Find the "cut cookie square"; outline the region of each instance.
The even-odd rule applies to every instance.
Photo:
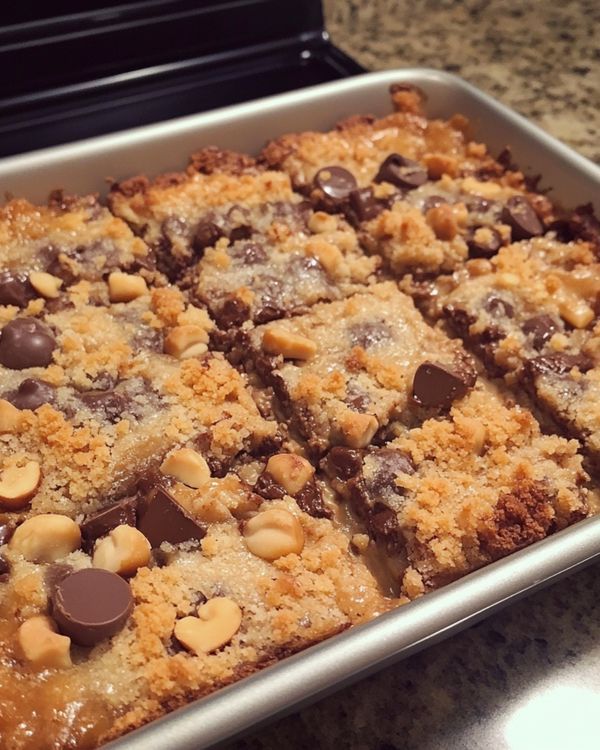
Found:
[[[145,528],[139,517],[103,533],[92,552],[75,549],[45,565],[29,559],[31,551],[15,533],[6,550],[13,570],[0,609],[0,693],[4,708],[0,722],[4,738],[11,747],[21,740],[25,721],[31,731],[57,745],[66,726],[47,717],[68,714],[70,739],[93,747],[297,651],[389,609],[394,600],[384,597],[361,559],[351,551],[345,534],[328,520],[314,518],[301,511],[291,497],[265,502],[234,474],[218,479],[211,478],[195,491],[176,482],[163,492],[205,529],[202,539],[174,546],[167,541],[146,555],[135,576],[125,580],[112,572],[124,558],[118,551],[121,538],[144,539],[134,526]],[[108,617],[115,605],[104,596],[123,589],[125,613],[109,641],[93,625],[93,618]],[[70,636],[49,637],[50,648],[40,654],[30,633],[51,632],[47,616],[48,606]],[[47,659],[51,669],[14,672],[13,660],[22,658],[23,648],[30,659]],[[69,596],[78,578],[99,580],[95,586]],[[174,529],[163,522],[162,531],[167,539]],[[107,544],[112,547],[112,558],[102,554]]]
[[[453,400],[464,395],[477,379],[474,364],[459,344],[426,324],[410,298],[400,292],[393,282],[384,282],[346,300],[316,305],[305,315],[260,326],[248,333],[248,340],[241,348],[249,347],[250,364],[275,392],[292,428],[304,438],[316,456],[334,445],[362,448],[370,444],[380,430],[394,419],[408,426],[449,407]]]
[[[543,413],[568,434],[581,440],[593,466],[598,467],[600,460],[600,420],[596,406],[598,391],[597,385],[598,339],[597,305],[600,292],[600,266],[593,244],[579,241],[562,242],[555,238],[547,237],[514,244],[502,249],[494,259],[469,262],[463,271],[439,281],[430,289],[429,304],[426,293],[422,299],[424,309],[434,315],[441,315],[470,348],[480,355],[492,376],[502,375],[516,388],[525,387]]]
[[[51,197],[47,206],[36,206],[23,199],[15,199],[0,208],[0,306],[8,305],[23,308],[41,294],[49,299],[56,297],[60,288],[79,280],[97,281],[106,277],[112,272],[124,271],[141,272],[149,279],[154,277],[152,254],[144,241],[134,235],[126,223],[114,216],[92,196],[71,197],[57,191]]]
[[[285,135],[269,143],[260,156],[269,167],[280,169],[289,174],[295,188],[306,195],[317,208],[343,213],[358,229],[362,244],[369,252],[381,255],[393,273],[401,275],[408,272],[425,275],[453,270],[469,257],[490,257],[512,238],[521,239],[542,234],[555,217],[550,202],[542,195],[530,190],[522,174],[510,162],[510,154],[506,151],[500,163],[490,156],[485,146],[470,139],[468,121],[458,115],[447,121],[425,118],[422,93],[414,87],[399,84],[390,88],[396,112],[380,119],[369,116],[350,117],[328,133],[309,132]]]
[[[388,567],[407,596],[414,597],[547,536],[587,515],[586,475],[576,441],[542,434],[533,415],[481,380],[469,394],[452,406],[448,415],[427,421],[383,446],[360,451],[335,446],[323,462],[334,486],[367,528],[372,539],[387,555]]]
[[[173,288],[151,289],[130,302],[108,303],[107,290],[82,281],[67,290],[52,311],[40,306],[36,315],[20,314],[5,322],[0,332],[0,455],[4,474],[34,462],[42,473],[34,492],[19,499],[0,494],[0,509],[19,514],[59,512],[73,516],[118,498],[134,488],[140,477],[160,464],[166,452],[175,446],[192,445],[200,450],[216,474],[224,472],[228,461],[241,452],[267,451],[278,443],[278,425],[261,417],[244,378],[221,355],[206,351],[212,323],[205,312],[186,303],[181,292]],[[2,308],[11,317],[15,307]]]

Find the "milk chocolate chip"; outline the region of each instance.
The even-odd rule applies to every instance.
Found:
[[[543,234],[543,227],[533,208],[529,202],[525,197],[517,195],[509,198],[502,212],[501,220],[512,228],[512,237],[513,241],[525,240]]]
[[[52,613],[61,633],[69,636],[75,644],[85,646],[93,646],[119,632],[125,625],[133,609],[133,597],[128,583],[119,575],[100,568],[88,568],[73,573],[60,580],[55,587],[52,596]]]
[[[368,221],[376,217],[381,211],[383,207],[375,200],[372,189],[369,187],[353,190],[350,194],[350,206],[357,218],[359,222]]]
[[[197,227],[192,240],[192,247],[195,253],[202,254],[205,248],[213,246],[223,235],[222,230],[214,223],[210,221],[201,221]]]
[[[31,367],[45,367],[51,363],[53,351],[56,347],[56,342],[49,328],[39,321],[30,317],[24,317],[14,319],[4,326],[0,333],[0,363],[10,369],[20,370]]]
[[[28,378],[23,380],[17,389],[6,394],[4,398],[15,406],[18,410],[34,410],[43,404],[47,403],[52,404],[55,398],[54,387],[45,381],[35,378]]]
[[[415,189],[427,181],[427,172],[421,164],[394,152],[386,158],[382,163],[377,174],[373,180],[378,183],[383,182],[388,182],[402,189],[409,190]]]
[[[314,179],[314,184],[318,188],[329,198],[337,202],[341,202],[348,198],[351,192],[357,188],[357,184],[354,175],[344,168],[337,166],[327,166],[318,171]]]
[[[336,446],[331,449],[326,460],[326,468],[329,474],[338,479],[346,481],[359,474],[362,468],[362,457],[360,452],[352,449],[340,446]]]
[[[7,271],[0,274],[0,305],[9,305],[23,308],[27,306],[28,302],[36,297],[36,293],[25,274],[15,274]]]
[[[192,540],[200,541],[205,535],[206,531],[176,501],[164,487],[156,486],[139,506],[138,513],[138,528],[149,541],[153,548],[158,548],[164,541],[174,544]]]
[[[502,239],[498,231],[491,227],[484,226],[476,228],[468,235],[466,239],[470,257],[477,258],[491,258],[497,253],[502,244]]]
[[[429,362],[424,362],[416,370],[413,382],[413,398],[418,405],[425,407],[449,407],[454,400],[465,395],[475,382],[470,373],[461,373],[454,371],[439,363]]]
[[[532,342],[535,349],[541,350],[545,344],[559,328],[557,322],[550,316],[546,314],[541,314],[528,319],[522,324],[522,329],[525,334],[532,337]]]
[[[127,395],[114,390],[108,390],[104,391],[89,391],[80,395],[81,400],[91,411],[103,414],[108,421],[112,423],[119,421],[122,417],[123,412],[127,411],[130,405],[130,400]]]
[[[80,525],[82,540],[82,545],[85,551],[89,552],[92,550],[95,540],[105,535],[118,526],[123,525],[136,526],[137,497],[128,497],[103,509],[94,514],[87,516]]]

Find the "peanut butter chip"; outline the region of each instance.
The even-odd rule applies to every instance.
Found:
[[[164,347],[164,352],[179,359],[186,359],[200,356],[207,351],[208,334],[206,330],[199,326],[190,324],[174,327],[165,338]]]
[[[59,295],[59,291],[63,283],[63,280],[46,272],[35,271],[30,273],[29,280],[33,288],[41,295],[46,298],[51,299],[57,298]]]
[[[314,473],[314,469],[310,463],[304,458],[295,454],[283,453],[272,456],[268,461],[266,466],[266,470],[273,478],[288,494],[293,495],[297,494],[306,484],[310,480]]]
[[[355,413],[353,412],[346,415],[341,422],[341,436],[344,444],[352,448],[363,448],[368,446],[380,426],[377,419],[374,415]]]
[[[11,433],[17,430],[21,422],[22,418],[21,411],[8,401],[4,399],[0,399],[0,434],[7,433]]]
[[[151,555],[151,547],[149,542],[139,530],[129,525],[119,525],[110,532],[108,536],[100,540],[96,545],[93,556],[92,563],[94,567],[104,569],[118,574],[122,576],[129,576],[135,574],[139,568],[147,566]]]
[[[171,476],[190,487],[198,489],[210,479],[210,470],[206,461],[199,453],[189,448],[183,448],[172,453],[164,460],[160,468],[163,474]]]
[[[297,518],[285,509],[273,508],[261,512],[245,523],[243,534],[248,550],[256,556],[268,561],[274,560],[291,553],[300,554],[304,546],[304,534],[302,526]]]
[[[286,358],[305,360],[309,359],[315,355],[317,351],[317,346],[312,340],[306,337],[286,330],[282,328],[273,327],[268,329],[264,334],[262,340],[263,349],[270,354],[281,355]]]
[[[13,551],[19,553],[27,560],[34,562],[54,562],[80,547],[81,539],[79,526],[67,516],[56,514],[42,514],[29,518],[17,527],[9,543],[9,548]]]
[[[111,302],[128,302],[133,300],[148,293],[146,281],[139,276],[116,271],[110,274],[108,278],[109,296]]]
[[[6,468],[0,475],[0,506],[10,510],[17,510],[25,506],[35,493],[39,485],[41,478],[41,473],[39,464],[35,461],[30,461],[21,467],[14,466]]]
[[[175,637],[189,650],[198,655],[214,651],[227,644],[237,632],[241,624],[242,614],[240,607],[233,601],[224,597],[218,597],[208,601],[198,608],[198,617],[186,617],[176,622],[174,630]]]
[[[26,660],[37,668],[66,668],[71,666],[70,649],[71,641],[69,637],[57,633],[55,624],[49,617],[41,615],[26,620],[19,628],[17,635],[17,640]]]

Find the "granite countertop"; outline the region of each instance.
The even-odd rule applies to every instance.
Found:
[[[431,67],[456,73],[520,112],[586,156],[600,163],[600,4],[595,0],[536,0],[528,4],[515,0],[423,0],[416,2],[405,0],[324,0],[327,27],[335,43],[369,70],[412,66]]]
[[[600,744],[596,718],[600,710],[600,564],[596,564],[514,605],[466,631],[228,746],[230,750],[340,750],[439,750],[566,750],[595,750]],[[560,3],[544,0],[526,4],[512,0],[448,0],[415,2],[384,0],[325,0],[328,27],[335,43],[370,69],[415,66],[435,67],[455,72],[516,109],[588,157],[600,162],[600,52],[597,30],[600,23],[600,6],[593,0]]]

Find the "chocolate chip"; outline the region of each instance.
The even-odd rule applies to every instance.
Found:
[[[219,309],[210,309],[218,326],[224,329],[241,326],[245,321],[249,319],[251,311],[249,305],[237,297],[233,296],[225,300]]]
[[[80,525],[82,540],[82,545],[85,551],[90,553],[93,548],[95,540],[107,534],[113,529],[120,525],[136,526],[137,497],[127,497],[97,512],[86,517]]]
[[[52,404],[55,399],[55,393],[54,388],[51,384],[39,379],[33,378],[29,378],[22,381],[16,390],[10,392],[5,394],[4,398],[15,406],[18,410],[34,410],[43,404]]]
[[[371,187],[352,190],[350,194],[350,207],[360,222],[368,221],[376,217],[382,211],[383,207],[375,199]]]
[[[415,189],[423,184],[427,181],[427,172],[421,164],[394,152],[386,158],[382,163],[377,174],[373,180],[378,183],[383,182],[390,183],[402,189],[409,190]]]
[[[330,450],[325,463],[326,469],[331,476],[342,481],[346,481],[359,474],[362,468],[362,456],[358,451],[348,448],[340,446],[335,446]]]
[[[501,317],[514,318],[514,309],[513,305],[503,298],[493,294],[486,299],[484,306],[485,310],[495,317]]]
[[[589,358],[582,354],[555,353],[534,358],[526,362],[526,366],[529,374],[533,376],[538,375],[551,374],[564,375],[570,372],[573,368],[577,368],[584,373],[594,365]]]
[[[344,402],[348,404],[352,409],[360,413],[365,413],[371,403],[371,399],[368,393],[361,389],[353,379],[347,384]]]
[[[424,200],[422,208],[422,212],[425,214],[431,209],[448,203],[447,199],[437,195],[431,195]]]
[[[229,232],[229,238],[231,242],[234,242],[242,240],[248,239],[253,235],[253,230],[251,226],[245,224],[232,228]]]
[[[374,472],[370,472],[366,482],[369,492],[374,495],[381,495],[388,489],[400,495],[402,492],[401,488],[394,482],[399,474],[414,474],[415,469],[410,456],[401,451],[390,448],[382,448],[370,454],[369,459],[375,464],[375,468]]]
[[[138,528],[146,537],[153,548],[159,547],[163,542],[177,544],[192,540],[199,541],[205,536],[206,530],[200,525],[176,501],[165,488],[159,485],[154,487],[152,491],[143,499],[138,508]]]
[[[96,413],[103,415],[108,422],[115,423],[121,419],[124,412],[127,411],[130,405],[130,400],[126,394],[114,390],[98,391],[94,390],[80,394],[80,399],[87,408]]]
[[[489,258],[494,256],[498,251],[502,245],[502,240],[501,236],[497,230],[491,227],[483,226],[485,227],[478,227],[470,231],[466,238],[468,248],[470,257],[481,258]]]
[[[52,597],[52,613],[60,631],[71,638],[74,643],[83,646],[93,646],[119,632],[125,625],[133,609],[133,596],[128,583],[115,573],[99,568],[87,568],[67,575],[57,584]]]
[[[525,240],[535,236],[542,235],[544,230],[540,221],[528,200],[522,196],[512,196],[507,202],[502,212],[502,221],[510,226],[512,230],[512,237],[513,241]]]
[[[10,573],[10,564],[7,558],[0,552],[0,583],[4,583],[8,580]]]
[[[353,324],[347,329],[353,346],[359,346],[365,349],[376,345],[384,341],[388,341],[393,337],[391,328],[382,321],[366,322]]]
[[[13,273],[6,271],[0,274],[0,305],[9,305],[23,308],[27,306],[28,302],[37,296],[26,275]]]
[[[347,199],[350,195],[357,187],[357,183],[354,175],[343,167],[335,166],[328,166],[319,170],[314,179],[314,185],[318,188],[330,199],[336,202],[342,202]]]
[[[541,314],[530,318],[523,323],[522,330],[527,336],[531,336],[533,345],[537,350],[541,350],[546,342],[550,339],[555,332],[559,330],[559,326],[555,319],[546,314]]]
[[[237,243],[228,249],[228,253],[232,258],[243,261],[244,265],[254,265],[260,263],[264,263],[268,257],[266,250],[262,246],[255,242],[248,243]]]
[[[332,518],[331,512],[324,503],[322,492],[319,487],[314,478],[313,478],[296,494],[295,499],[300,509],[312,516],[318,518]]]
[[[372,536],[379,541],[383,542],[389,551],[397,552],[401,550],[404,545],[404,540],[399,522],[396,513],[390,508],[383,506],[378,506],[376,511],[369,518],[369,528]]]
[[[269,472],[264,470],[258,477],[253,488],[254,492],[264,498],[270,500],[280,499],[285,496],[286,492],[282,486],[278,484]]]
[[[31,367],[45,367],[51,363],[53,351],[56,347],[56,342],[49,328],[39,321],[30,317],[24,317],[14,319],[5,325],[0,332],[0,363],[11,369],[19,370]]]
[[[440,363],[424,362],[416,370],[413,382],[413,399],[419,405],[425,407],[449,407],[455,399],[463,397],[474,383],[473,377],[469,374],[455,371]]]
[[[223,232],[214,222],[208,221],[201,221],[198,225],[194,233],[191,244],[193,249],[196,254],[201,255],[205,248],[213,246],[223,236]]]

